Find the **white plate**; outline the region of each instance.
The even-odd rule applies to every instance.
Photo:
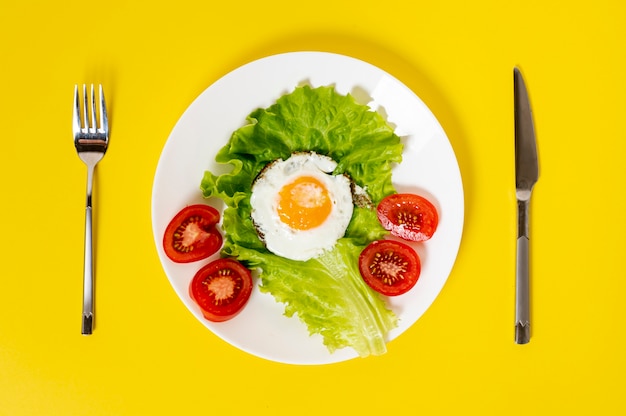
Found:
[[[162,237],[169,220],[186,205],[199,202],[209,203],[220,209],[224,209],[221,200],[204,200],[198,187],[206,169],[218,174],[225,168],[214,161],[215,154],[228,140],[232,132],[246,123],[245,117],[254,109],[271,105],[282,95],[291,92],[296,86],[306,83],[312,86],[334,85],[339,94],[352,93],[358,101],[385,115],[405,144],[402,163],[394,168],[392,179],[398,191],[417,192],[429,197],[439,210],[440,220],[438,230],[429,242],[414,245],[422,260],[422,272],[417,284],[409,293],[390,299],[389,304],[399,317],[399,326],[389,333],[389,342],[403,333],[429,308],[446,282],[457,255],[463,229],[464,207],[462,181],[454,152],[444,131],[430,110],[411,90],[389,74],[365,62],[341,55],[318,52],[296,52],[270,56],[247,64],[224,76],[204,91],[186,110],[172,131],[161,155],[154,179],[152,199],[152,220],[154,237],[160,260],[172,286],[185,305],[198,320],[223,340],[251,354],[273,361],[294,364],[323,364],[344,361],[358,356],[349,347],[329,354],[319,335],[309,336],[305,325],[299,319],[283,317],[283,306],[275,301],[271,295],[254,290],[249,302],[243,311],[233,319],[224,323],[207,322],[188,294],[188,286],[195,272],[210,260],[189,264],[175,264],[166,257],[162,248]]]

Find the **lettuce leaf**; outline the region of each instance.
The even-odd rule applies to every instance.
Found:
[[[333,87],[317,87],[302,86],[281,97],[270,107],[253,111],[248,117],[248,124],[234,131],[229,141],[214,157],[218,163],[232,165],[232,171],[219,175],[206,171],[200,185],[204,197],[218,197],[226,203],[222,227],[226,234],[222,255],[235,257],[248,267],[260,271],[261,291],[272,294],[277,301],[285,304],[285,315],[299,317],[307,326],[310,334],[320,334],[329,351],[351,346],[362,356],[383,354],[386,350],[386,334],[397,325],[397,317],[385,304],[384,300],[364,283],[358,270],[358,258],[362,249],[373,240],[382,238],[387,234],[378,221],[375,210],[370,207],[355,207],[351,222],[344,236],[333,248],[317,258],[302,262],[282,258],[269,252],[259,238],[251,219],[250,195],[253,181],[267,164],[277,159],[288,159],[293,152],[310,151],[329,156],[339,163],[334,174],[348,174],[356,184],[364,188],[375,206],[383,197],[395,192],[391,179],[392,165],[401,161],[402,145],[398,136],[379,114],[356,102],[352,96],[338,94]]]

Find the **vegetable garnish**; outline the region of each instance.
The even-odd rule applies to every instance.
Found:
[[[259,271],[261,291],[272,294],[277,301],[285,304],[285,316],[296,316],[306,324],[311,334],[321,334],[329,351],[347,347],[353,347],[360,356],[377,355],[386,352],[386,334],[398,324],[396,314],[385,306],[385,301],[364,282],[358,270],[358,259],[361,252],[370,242],[381,239],[389,234],[380,224],[375,210],[363,205],[356,205],[344,236],[320,255],[305,261],[291,260],[274,254],[267,249],[251,219],[251,185],[265,166],[279,159],[286,160],[296,152],[313,152],[331,157],[337,164],[332,174],[346,174],[359,186],[365,189],[374,207],[386,196],[396,193],[391,181],[391,166],[401,161],[403,147],[399,138],[381,116],[366,106],[358,104],[351,95],[341,95],[332,87],[314,87],[302,86],[281,97],[270,107],[253,111],[248,117],[249,124],[235,131],[226,145],[217,153],[215,160],[219,163],[232,165],[232,171],[218,176],[206,171],[200,186],[205,197],[218,197],[226,203],[222,225],[225,237],[222,255],[239,259],[247,268]]]
[[[421,271],[421,265],[419,257],[413,248],[404,243],[393,240],[379,240],[371,243],[364,249],[359,258],[359,268],[365,282],[373,289],[386,296],[397,296],[405,293],[415,286]]]
[[[252,279],[250,271],[238,262],[229,258],[222,258],[214,261],[201,268],[194,277],[189,288],[190,296],[200,307],[205,318],[214,322],[221,322],[232,318],[240,312],[250,298],[252,287]]]
[[[222,236],[215,227],[220,218],[219,212],[214,208],[210,206],[201,204],[196,204],[184,208],[175,215],[166,228],[163,240],[163,246],[165,254],[173,261],[179,263],[189,263],[207,258],[217,252],[220,248],[222,244]]]
[[[384,228],[388,230],[394,235],[406,240],[419,242],[429,240],[437,229],[438,223],[438,214],[436,209],[432,203],[424,197],[414,194],[394,194],[386,197],[381,201],[377,208],[378,217]]]

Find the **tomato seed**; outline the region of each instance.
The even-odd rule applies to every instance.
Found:
[[[397,217],[396,217],[398,225],[402,225],[406,224],[418,230],[422,229],[423,219],[423,213],[413,214],[408,211],[399,211]]]
[[[407,270],[408,262],[403,260],[403,259],[392,251],[388,251],[383,254],[379,253],[375,253],[373,262],[370,264],[369,268],[372,274],[380,277],[383,283],[389,285],[393,285],[399,281],[404,280],[404,274]]]
[[[235,298],[237,293],[242,289],[242,280],[233,276],[235,275],[231,269],[220,269],[215,273],[206,277],[202,284],[205,285],[210,293],[214,305],[219,306],[228,303],[229,300]]]

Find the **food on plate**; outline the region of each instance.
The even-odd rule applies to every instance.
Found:
[[[380,114],[356,102],[352,96],[339,94],[333,87],[317,87],[301,86],[279,98],[271,107],[254,110],[248,117],[249,123],[233,132],[227,144],[218,151],[215,160],[221,164],[231,165],[231,171],[217,175],[206,171],[200,185],[205,198],[221,198],[226,205],[221,226],[225,234],[222,256],[235,258],[248,268],[259,273],[259,287],[262,292],[270,294],[283,305],[285,316],[297,316],[307,327],[310,334],[320,334],[329,352],[350,346],[361,356],[385,353],[388,332],[397,326],[397,316],[387,305],[385,299],[366,284],[359,272],[358,260],[362,250],[370,243],[389,235],[379,221],[374,207],[385,197],[396,192],[391,180],[392,167],[401,161],[403,146],[400,139]],[[258,175],[264,176],[271,167],[302,152],[319,155],[332,161],[332,176],[336,178],[347,175],[361,192],[356,201],[372,201],[353,205],[350,222],[334,244],[308,260],[296,260],[275,254],[271,244],[267,245],[267,230],[263,228],[277,219],[267,222],[252,214],[253,208],[258,211],[263,204],[270,206],[276,202],[276,192],[268,191],[262,198],[256,187],[253,202],[253,186]],[[279,189],[291,181],[286,179],[274,188]],[[290,253],[300,250],[294,242]],[[327,190],[336,186],[327,184]]]
[[[239,313],[248,301],[250,297],[253,285],[250,271],[237,261],[230,258],[221,258],[211,262],[200,269],[193,278],[189,288],[190,296],[200,308],[204,317],[211,321],[222,322],[232,318]]]
[[[408,292],[418,281],[421,270],[421,265],[419,257],[413,248],[406,244],[395,240],[378,240],[369,244],[362,252],[359,259],[359,270],[365,281],[372,289],[386,296],[397,296]]]
[[[353,209],[351,179],[345,174],[332,175],[337,163],[329,157],[311,152],[299,152],[293,154],[286,160],[278,159],[267,165],[255,179],[251,191],[251,216],[256,228],[269,251],[275,254],[289,259],[303,261],[312,258],[333,247],[338,239],[342,237],[351,220]]]
[[[438,214],[436,208],[428,199],[416,194],[400,193],[402,194],[393,194],[386,197],[380,202],[377,208],[378,217],[383,227],[394,235],[408,241],[425,241],[431,238],[438,226]]]
[[[219,222],[220,216],[219,212],[214,208],[210,206],[202,204],[196,204],[185,207],[175,215],[166,228],[163,239],[163,249],[168,258],[177,263],[187,263],[197,261],[208,257],[216,253],[220,248],[222,244],[222,235],[216,228],[216,224]]]

